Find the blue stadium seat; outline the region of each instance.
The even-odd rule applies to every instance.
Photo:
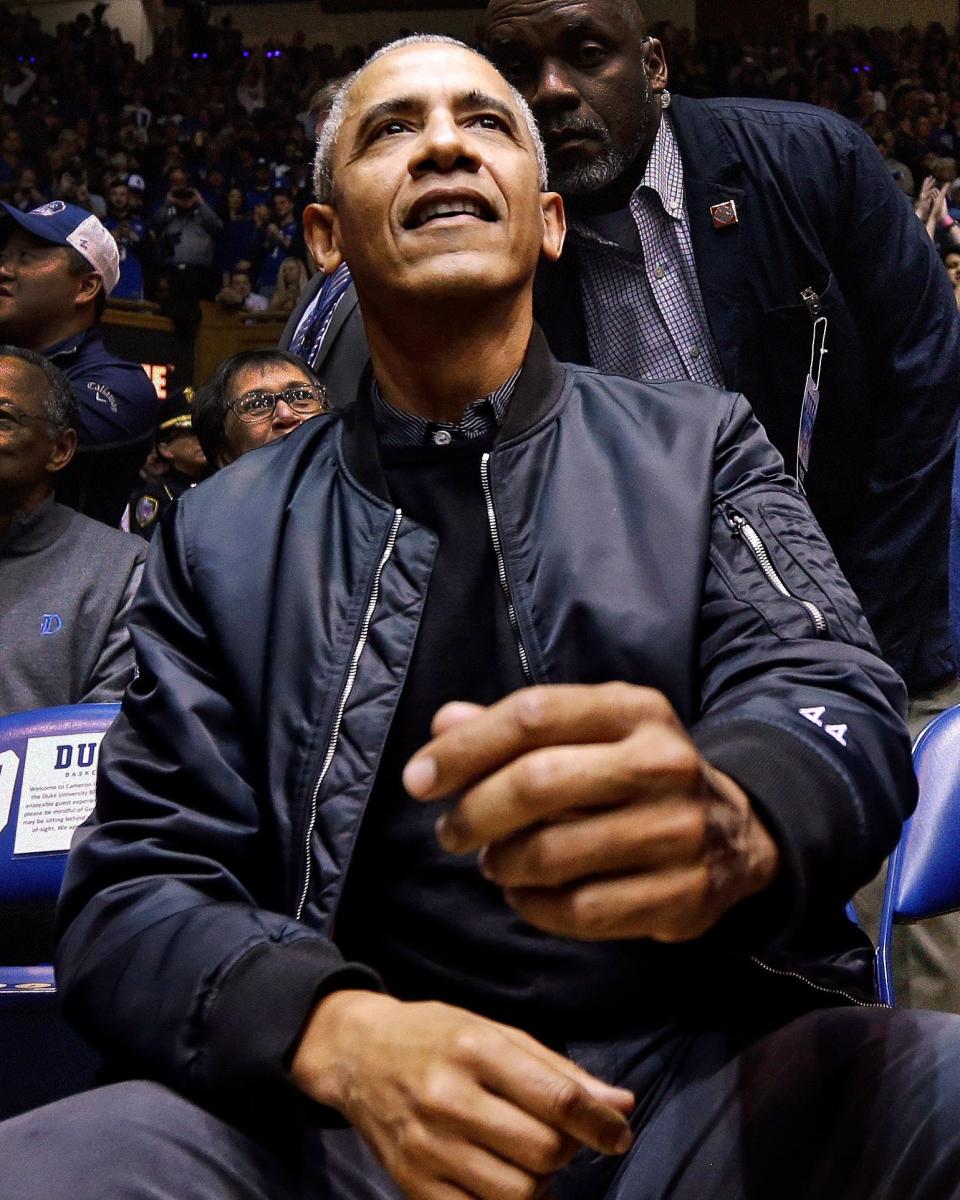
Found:
[[[887,1003],[894,1004],[894,991],[891,967],[891,945],[894,925],[922,920],[960,909],[960,860],[957,848],[960,843],[960,705],[939,714],[922,732],[914,745],[913,758],[919,785],[919,801],[916,811],[905,825],[900,842],[890,859],[881,915],[877,955],[877,973],[880,996]]]
[[[53,909],[65,869],[68,841],[74,829],[92,808],[99,742],[120,708],[116,703],[33,710],[0,718],[0,1120],[84,1088],[93,1082],[99,1059],[62,1020],[50,958]]]

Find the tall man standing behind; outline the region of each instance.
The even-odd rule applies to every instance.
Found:
[[[960,392],[960,319],[930,241],[869,139],[848,121],[816,108],[767,100],[669,100],[667,65],[659,41],[645,36],[642,15],[633,0],[490,0],[485,41],[489,54],[531,104],[544,137],[552,185],[564,195],[571,227],[563,258],[540,271],[534,309],[556,355],[636,378],[687,378],[743,391],[790,470],[804,483],[810,503],[863,607],[882,649],[908,684],[913,735],[937,712],[960,699],[948,617],[947,578],[950,473]],[[960,922],[952,917],[900,932],[895,949],[899,994],[920,1005],[960,1011]],[[874,930],[879,916],[879,883],[857,899],[861,917]]]
[[[534,309],[555,355],[635,378],[686,378],[744,392],[790,471],[804,480],[808,499],[863,607],[886,657],[905,679],[919,718],[953,701],[956,671],[947,615],[947,521],[951,462],[960,393],[960,319],[928,238],[867,137],[847,121],[813,107],[763,100],[669,101],[667,65],[659,41],[645,36],[642,16],[632,0],[490,0],[485,45],[494,62],[530,102],[544,138],[552,186],[564,196],[571,228],[563,259],[542,269]],[[809,372],[819,384],[819,401],[806,383]]]

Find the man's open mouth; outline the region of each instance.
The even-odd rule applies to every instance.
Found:
[[[461,197],[427,198],[413,205],[403,224],[406,229],[416,229],[432,222],[440,222],[458,217],[466,216],[488,222],[496,221],[496,216],[489,202],[480,197]]]

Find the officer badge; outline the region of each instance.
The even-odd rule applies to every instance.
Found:
[[[730,200],[710,206],[710,212],[714,227],[719,230],[739,224],[739,218],[735,201]]]
[[[159,502],[155,497],[147,495],[140,498],[137,502],[134,515],[139,527],[144,528],[150,524],[156,519],[159,507]]]

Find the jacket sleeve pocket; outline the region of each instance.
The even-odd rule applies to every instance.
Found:
[[[810,638],[842,640],[875,651],[874,640],[854,594],[835,561],[833,553],[801,496],[783,487],[771,487],[760,492],[755,490],[720,502],[714,508],[711,563],[734,599],[749,605],[762,618],[773,635],[781,639]]]

